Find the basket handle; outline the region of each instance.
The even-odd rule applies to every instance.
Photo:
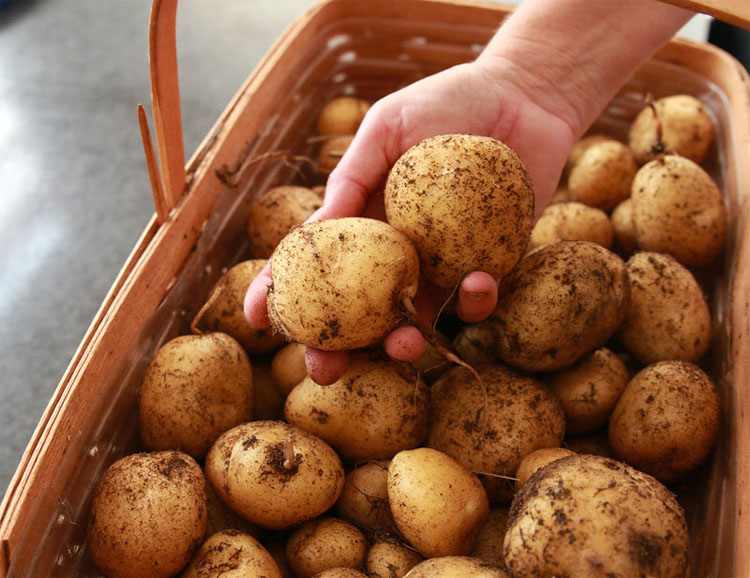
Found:
[[[750,2],[747,0],[661,0],[694,11],[706,13],[726,22],[740,27],[746,29],[750,29]]]

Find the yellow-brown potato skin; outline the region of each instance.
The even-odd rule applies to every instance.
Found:
[[[536,471],[517,495],[511,507],[510,520],[505,538],[505,564],[510,573],[517,578],[536,576],[626,577],[645,576],[684,577],[687,569],[689,543],[686,523],[682,509],[671,492],[652,477],[624,464],[610,459],[587,455],[574,455],[557,460]]]
[[[477,367],[481,382],[469,371],[462,367],[455,367],[441,377],[431,388],[432,406],[430,428],[426,445],[450,455],[470,471],[513,477],[523,458],[536,449],[560,446],[565,434],[564,414],[558,400],[545,386],[535,379],[507,367],[495,364]],[[513,481],[507,478],[479,475],[491,503],[511,501],[514,491]]]
[[[388,462],[384,461],[366,463],[357,467],[347,474],[342,494],[336,504],[336,512],[338,516],[350,521],[367,532],[384,534],[389,533],[395,534],[395,525],[390,509],[387,490]]]
[[[594,134],[582,138],[573,145],[566,162],[566,171],[569,172],[578,162],[585,151],[593,145],[602,142],[613,140],[606,135],[600,134]]]
[[[441,287],[453,287],[468,273],[475,270],[486,272],[496,278],[501,278],[513,268],[525,251],[534,213],[534,195],[526,169],[513,150],[494,139],[469,135],[445,135],[426,139],[405,152],[391,169],[385,188],[385,204],[388,221],[407,236],[414,244],[420,256],[421,270],[429,280]]]
[[[256,357],[251,360],[253,376],[253,383],[254,399],[252,420],[275,420],[282,419],[285,399],[285,395],[280,390],[275,381],[271,372],[271,360],[267,358],[262,358]]]
[[[647,105],[636,117],[629,131],[629,145],[640,165],[653,160],[661,153],[676,153],[700,164],[704,159],[713,138],[713,129],[712,122],[701,102],[694,97],[687,95],[673,95],[654,101],[653,108]]]
[[[368,551],[366,559],[366,569],[369,575],[374,577],[391,578],[402,578],[415,566],[423,560],[422,556],[399,541],[393,540],[379,541],[373,544]]]
[[[108,468],[97,483],[91,508],[87,536],[87,544],[93,560],[105,575],[112,578],[130,577],[163,578],[176,574],[189,562],[194,551],[203,539],[206,526],[206,500],[205,481],[199,466],[192,458],[181,452],[169,451],[129,455],[117,461]]]
[[[268,310],[273,326],[293,340],[322,350],[349,350],[369,346],[380,340],[405,319],[403,301],[416,295],[419,273],[419,263],[416,251],[404,235],[384,222],[361,218],[344,218],[311,223],[293,231],[280,243],[272,258],[273,285],[268,296]]]
[[[472,366],[481,365],[496,362],[497,358],[497,344],[495,343],[496,335],[489,321],[480,323],[466,325],[462,328],[453,340],[453,347],[460,358]]]
[[[328,102],[319,113],[316,124],[316,130],[319,135],[332,134],[354,134],[364,118],[370,107],[370,103],[364,100],[353,97],[338,97]]]
[[[597,244],[583,241],[560,241],[539,248],[528,254],[501,284],[497,307],[492,316],[497,337],[499,356],[508,364],[530,371],[552,371],[567,367],[591,351],[603,345],[619,326],[624,315],[629,293],[629,284],[624,263],[620,258]]]
[[[590,145],[582,154],[578,161],[571,169],[568,180],[568,186],[571,201],[578,202],[610,212],[616,205],[630,196],[632,182],[637,170],[637,166],[632,154],[627,146],[615,140],[607,140]]]
[[[566,448],[558,447],[553,448],[544,448],[536,450],[526,455],[520,464],[515,475],[516,477],[515,487],[517,491],[524,485],[535,471],[553,461],[576,453]]]
[[[246,520],[230,509],[219,497],[213,488],[210,483],[206,483],[207,511],[207,518],[205,539],[219,532],[226,530],[237,530],[249,535],[257,540],[261,540],[269,533],[264,529]]]
[[[575,202],[563,202],[548,206],[544,211],[532,229],[529,246],[531,249],[560,240],[573,240],[588,241],[596,243],[607,249],[611,248],[613,240],[613,229],[611,221],[605,212],[599,209]]]
[[[350,523],[334,518],[320,518],[305,523],[293,532],[287,541],[286,550],[286,558],[295,576],[306,578],[328,569],[348,567],[358,569],[363,567],[368,544],[364,534]]]
[[[477,558],[487,563],[495,565],[500,568],[504,568],[504,558],[503,545],[507,524],[509,517],[509,506],[500,506],[491,509],[487,521],[478,534],[475,546],[471,553],[472,557]]]
[[[499,567],[478,559],[466,556],[445,556],[430,559],[420,563],[407,574],[405,578],[509,578],[508,574]]]
[[[643,471],[652,475],[665,483],[671,483],[700,464],[711,450],[719,428],[721,417],[720,401],[716,387],[710,377],[694,364],[680,361],[664,361],[646,367],[631,380],[622,395],[612,415],[609,426],[609,442],[616,456]]]
[[[290,343],[283,347],[274,355],[271,366],[272,374],[278,388],[285,396],[307,376],[307,371],[305,357],[306,348],[303,344],[295,343]]]
[[[353,135],[345,135],[332,137],[324,141],[321,146],[318,157],[318,169],[321,174],[325,176],[329,175],[336,167],[351,143],[354,137]]]
[[[429,412],[429,393],[427,388],[411,369],[392,360],[369,354],[360,354],[351,358],[344,374],[332,385],[320,386],[308,376],[291,391],[286,400],[285,415],[288,422],[318,436],[333,446],[346,461],[357,462],[390,458],[400,451],[417,447],[426,437]]]
[[[146,447],[153,450],[179,449],[198,459],[203,458],[216,439],[227,430],[250,419],[253,411],[253,386],[251,364],[244,350],[236,340],[223,333],[211,333],[204,335],[185,335],[173,339],[160,348],[146,369],[141,385],[139,401],[139,420],[142,439]]]
[[[259,542],[249,535],[237,530],[228,529],[215,533],[204,542],[186,570],[181,574],[179,578],[245,578],[249,576],[254,576],[266,578],[281,578],[282,576],[273,558]]]
[[[256,524],[271,529],[285,529],[320,515],[335,504],[343,488],[344,472],[340,459],[331,447],[315,436],[282,422],[261,421],[242,424],[223,434],[209,451],[205,467],[207,477],[222,500],[237,513]]]
[[[631,197],[618,204],[611,215],[610,218],[612,224],[615,248],[618,253],[627,257],[631,255],[638,247],[636,230],[633,221],[633,204]]]
[[[643,250],[670,254],[687,267],[701,266],[710,263],[722,250],[726,236],[727,216],[721,193],[709,175],[698,165],[686,158],[668,155],[644,165],[638,172],[633,182],[632,194],[633,206],[633,221],[639,248]]]
[[[618,338],[634,356],[643,363],[653,363],[667,360],[698,361],[710,347],[711,331],[711,319],[709,309],[701,288],[692,273],[669,255],[649,252],[642,252],[633,256],[626,264],[628,270],[631,288],[631,296],[623,324],[618,331]]]
[[[280,241],[292,228],[302,224],[316,210],[322,206],[322,202],[318,194],[305,187],[287,185],[271,188],[254,200],[249,209],[248,228],[250,247],[253,256],[258,259],[265,259],[269,258]]]
[[[239,341],[250,355],[264,355],[277,349],[285,343],[284,336],[274,332],[270,329],[255,329],[249,324],[244,316],[244,298],[250,284],[266,264],[266,259],[253,259],[239,263],[228,270],[217,283],[213,289],[209,298],[212,302],[211,306],[207,308],[200,322],[200,326],[210,331],[226,333]]]
[[[359,571],[352,568],[342,567],[337,568],[331,568],[323,571],[315,575],[313,578],[367,578],[367,575]]]

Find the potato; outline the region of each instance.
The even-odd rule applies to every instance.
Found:
[[[329,175],[336,167],[351,143],[355,135],[343,135],[329,138],[322,143],[318,157],[318,171],[325,176]]]
[[[347,96],[336,98],[328,102],[319,113],[316,124],[317,133],[320,135],[331,134],[354,134],[370,108],[370,103],[364,100]]]
[[[453,340],[453,346],[456,352],[461,359],[473,366],[481,365],[495,362],[497,359],[497,346],[495,333],[490,323],[486,322],[466,325],[462,328]]]
[[[507,569],[514,577],[543,576],[664,576],[683,577],[687,569],[689,544],[686,521],[681,507],[673,495],[655,479],[624,464],[599,456],[577,455],[559,459],[537,470],[517,495],[511,507],[510,520],[505,538],[505,561]]]
[[[550,205],[546,208],[532,229],[529,247],[531,249],[560,240],[571,240],[590,241],[598,244],[607,249],[611,248],[613,240],[613,226],[605,211],[576,202],[563,202]]]
[[[272,374],[278,388],[285,396],[289,394],[293,388],[301,382],[307,375],[305,356],[306,347],[298,343],[290,343],[283,347],[274,355],[271,367]]]
[[[180,449],[198,459],[204,457],[212,444],[223,432],[250,419],[253,408],[253,385],[250,361],[239,343],[224,333],[212,333],[205,335],[188,335],[176,337],[161,347],[147,367],[141,385],[139,401],[139,419],[141,436],[146,447],[155,450]]]
[[[511,501],[514,489],[512,479],[521,461],[527,454],[539,448],[560,446],[566,432],[563,412],[558,401],[550,391],[537,380],[500,365],[479,366],[478,371],[481,382],[469,371],[462,367],[455,367],[441,377],[431,388],[432,414],[427,445],[453,457],[463,466],[477,474],[485,487],[491,503]]]
[[[441,556],[468,554],[473,548],[478,534],[490,511],[487,495],[478,478],[445,453],[429,448],[419,448],[401,452],[394,457],[389,467],[387,485],[389,499],[394,519],[401,535],[426,558]]]
[[[713,138],[713,128],[711,120],[701,102],[694,97],[687,95],[673,95],[654,101],[653,107],[647,106],[635,118],[629,132],[629,145],[640,165],[653,160],[661,153],[674,153],[700,164],[704,159]]]
[[[361,218],[346,218],[312,223],[296,229],[281,242],[272,258],[273,285],[268,294],[268,310],[273,326],[291,340],[324,350],[347,350],[369,346],[380,340],[405,319],[404,302],[412,299],[416,292],[419,273],[419,262],[415,249],[404,235],[384,222]]]
[[[287,185],[271,188],[255,199],[250,206],[248,218],[248,229],[250,244],[250,249],[254,258],[265,259],[269,258],[280,241],[293,228],[303,223],[316,210],[322,206],[320,195],[305,187]]]
[[[285,399],[284,395],[279,389],[273,377],[271,370],[271,360],[264,358],[260,358],[256,357],[251,360],[253,379],[254,403],[252,417],[253,420],[273,420],[283,418],[283,411]]]
[[[550,205],[559,203],[570,202],[570,193],[567,187],[567,179],[564,184],[560,184],[555,191],[547,204]]]
[[[273,332],[269,329],[255,329],[249,324],[244,316],[244,297],[251,282],[266,264],[265,259],[255,259],[242,262],[234,266],[220,279],[212,290],[209,300],[213,303],[205,311],[199,325],[206,328],[210,331],[226,333],[239,341],[250,355],[264,355],[278,349],[285,341],[284,336]]]
[[[499,355],[506,363],[530,371],[553,371],[570,365],[591,351],[603,345],[619,326],[623,318],[629,294],[629,285],[626,268],[621,259],[597,244],[581,241],[560,241],[535,250],[527,255],[513,272],[501,284],[497,307],[492,316],[497,337]]]
[[[368,545],[365,536],[354,526],[347,522],[333,518],[320,518],[305,523],[292,533],[287,542],[286,551],[286,558],[295,576],[302,578],[311,576],[328,569],[346,567],[358,569],[363,567]]]
[[[291,391],[286,400],[285,415],[288,422],[320,437],[334,447],[344,459],[354,462],[392,458],[399,451],[419,446],[427,433],[429,394],[425,385],[409,367],[373,354],[352,355],[345,373],[332,385],[320,386],[308,376]]]
[[[436,379],[453,365],[450,361],[446,360],[444,355],[438,352],[436,348],[430,343],[426,342],[424,351],[421,357],[411,364],[417,371],[420,377],[428,383],[432,383]],[[449,338],[439,331],[435,331],[433,336],[434,340],[443,347],[450,350],[451,342]]]
[[[583,152],[575,165],[571,168],[568,180],[568,188],[570,192],[570,200],[581,203],[607,211],[611,211],[616,205],[630,196],[632,182],[637,170],[637,166],[632,154],[627,146],[615,140],[605,140],[591,145]]]
[[[628,198],[617,205],[610,217],[613,229],[614,241],[614,245],[617,251],[622,255],[629,256],[638,248],[637,237],[633,220],[633,205],[632,198]]]
[[[614,459],[615,456],[609,444],[608,437],[608,429],[605,427],[595,432],[584,436],[566,437],[562,446],[578,454],[590,454]]]
[[[502,506],[491,509],[487,520],[478,534],[475,546],[471,553],[471,557],[479,559],[487,563],[492,564],[500,568],[504,568],[504,556],[503,545],[507,524],[509,517],[509,508],[506,506]]]
[[[602,134],[593,134],[582,138],[574,144],[569,154],[566,164],[566,171],[569,173],[573,166],[575,166],[579,161],[584,152],[593,145],[603,142],[613,140],[609,137]]]
[[[685,158],[672,155],[667,155],[644,165],[638,172],[633,182],[632,196],[633,204],[633,221],[639,247],[643,250],[670,254],[687,267],[707,265],[722,251],[726,235],[727,217],[721,193],[711,178],[700,166]]]
[[[347,474],[342,494],[336,504],[336,512],[340,517],[350,521],[367,532],[380,533],[395,533],[395,525],[390,509],[387,490],[388,462],[382,461],[364,464],[355,468]]]
[[[698,361],[706,352],[710,344],[711,334],[711,317],[703,292],[691,272],[670,256],[651,252],[643,252],[635,255],[626,263],[631,286],[629,303],[623,323],[618,332],[618,337],[625,347],[640,361],[647,364],[667,360]]]
[[[313,578],[367,578],[367,576],[361,572],[352,568],[342,567],[344,568],[331,568],[323,571],[315,575]]]
[[[501,568],[478,559],[464,556],[447,556],[426,560],[417,565],[404,578],[508,578],[508,574]]]
[[[282,422],[258,421],[240,425],[222,435],[208,453],[205,468],[207,477],[222,500],[238,514],[260,526],[273,529],[284,529],[316,517],[335,504],[343,488],[344,472],[340,459],[330,446],[315,436]]]
[[[715,384],[702,370],[693,364],[680,361],[664,361],[647,367],[641,371],[629,382],[614,411],[609,424],[609,442],[616,456],[622,460],[666,483],[672,482],[699,465],[709,453],[717,434],[721,417],[720,401]]]
[[[87,543],[93,560],[105,575],[112,578],[127,577],[167,577],[176,574],[189,562],[194,551],[204,536],[206,525],[206,500],[205,481],[199,465],[188,455],[176,451],[130,454],[107,468],[95,487],[87,533]]]
[[[204,542],[186,570],[181,574],[179,578],[244,578],[248,576],[261,576],[269,578],[281,578],[282,576],[272,557],[261,544],[249,535],[237,530],[225,530],[214,534]]]
[[[423,560],[422,556],[402,543],[395,540],[385,540],[374,543],[368,551],[366,559],[366,567],[367,573],[371,576],[379,578],[401,578],[407,574],[411,569]]]
[[[573,366],[563,369],[551,376],[548,384],[560,402],[565,416],[566,430],[568,434],[577,435],[593,432],[604,424],[611,414],[630,377],[627,367],[620,358],[607,348],[600,348]]]
[[[563,457],[576,454],[572,451],[561,447],[545,448],[536,450],[526,455],[521,462],[516,472],[515,490],[520,490],[534,472],[545,465]]]
[[[526,169],[514,151],[502,143],[491,138],[468,135],[444,135],[426,139],[409,149],[393,166],[385,185],[385,205],[388,222],[401,231],[413,242],[419,254],[422,273],[431,281],[440,287],[455,287],[466,273],[476,270],[484,271],[499,279],[514,267],[525,251],[534,215],[534,195]]]
[[[207,518],[205,539],[219,532],[226,530],[237,530],[247,534],[260,541],[268,531],[246,520],[231,510],[218,496],[209,482],[206,485],[207,509]]]

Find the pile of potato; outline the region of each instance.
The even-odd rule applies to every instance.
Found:
[[[689,267],[706,266],[723,250],[727,216],[719,189],[700,166],[713,138],[711,123],[699,100],[677,95],[646,106],[633,123],[627,145],[597,134],[574,147],[556,199],[534,224],[534,193],[523,165],[511,149],[491,139],[461,135],[434,137],[414,147],[393,167],[384,191],[388,223],[358,218],[298,226],[321,204],[320,192],[297,186],[278,187],[260,195],[251,209],[249,228],[253,259],[235,265],[221,278],[195,324],[195,333],[168,341],[151,360],[140,389],[140,429],[146,453],[128,456],[110,466],[97,485],[88,528],[88,549],[106,576],[265,576],[326,577],[679,576],[688,574],[688,532],[682,508],[668,486],[707,458],[720,426],[720,403],[716,385],[697,364],[710,347],[711,321],[706,297]],[[394,327],[415,321],[413,304],[420,273],[439,286],[452,287],[470,270],[486,270],[500,280],[498,307],[486,322],[466,326],[447,312],[421,360],[411,365],[390,360],[380,350],[380,342]],[[269,311],[275,331],[250,329],[241,312],[245,290],[272,253],[274,284],[269,293]],[[329,387],[316,384],[305,372],[305,345],[332,350],[353,350],[346,373]],[[347,96],[327,104],[317,124],[320,134],[353,134],[370,105]],[[331,171],[342,143],[331,137],[321,147],[321,173]],[[446,361],[448,349],[465,361],[465,367]]]

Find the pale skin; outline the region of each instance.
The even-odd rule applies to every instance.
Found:
[[[475,62],[460,65],[426,78],[381,99],[370,109],[345,155],[328,179],[324,204],[309,220],[317,220],[363,215],[383,218],[382,187],[387,172],[404,151],[423,139],[437,134],[464,133],[494,137],[512,147],[524,162],[533,182],[538,215],[552,196],[569,151],[635,69],[676,32],[692,16],[691,12],[653,0],[554,0],[525,0],[501,27]],[[465,322],[478,322],[489,316],[497,303],[497,281],[488,274],[477,270],[465,276],[457,290],[457,312]],[[305,356],[309,375],[320,384],[333,383],[345,372],[348,352],[323,352],[309,347]],[[394,360],[415,361],[424,350],[424,336],[413,326],[395,328],[382,345]],[[245,316],[255,328],[269,327],[266,304],[267,289],[271,282],[271,269],[267,266],[250,285],[245,301]],[[416,303],[417,311],[430,324],[449,294],[421,281]]]

